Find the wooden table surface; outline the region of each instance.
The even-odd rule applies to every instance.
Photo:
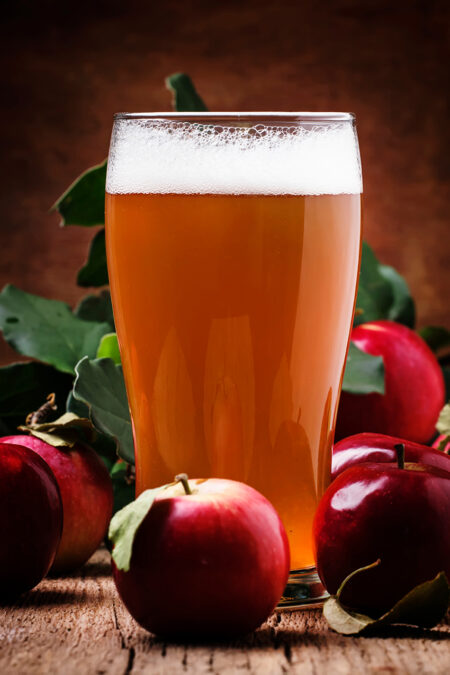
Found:
[[[222,644],[169,644],[155,638],[137,625],[125,609],[116,592],[110,573],[109,553],[103,550],[97,552],[77,576],[45,580],[15,605],[0,608],[0,674],[90,675],[187,674],[217,673],[221,675],[247,673],[274,675],[285,673],[304,675],[352,674],[356,673],[442,675],[450,673],[450,620],[430,631],[400,627],[375,637],[359,638],[342,637],[328,629],[320,610],[297,612],[275,612],[259,630],[244,640]]]

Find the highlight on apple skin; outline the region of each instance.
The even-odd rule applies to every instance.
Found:
[[[405,461],[441,468],[446,471],[450,471],[450,456],[444,452],[437,449],[435,444],[431,447],[396,437],[375,433],[360,433],[340,440],[333,446],[332,459],[331,481],[352,466],[367,462],[384,462],[391,463],[397,461],[396,445],[403,444],[405,451]]]

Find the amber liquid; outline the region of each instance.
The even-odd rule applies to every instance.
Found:
[[[360,253],[360,195],[270,196],[108,194],[106,200],[108,262],[115,317],[134,429],[136,452],[137,492],[171,481],[176,473],[186,472],[192,477],[223,477],[244,481],[262,492],[278,510],[289,536],[292,570],[314,566],[311,541],[311,525],[316,505],[329,480],[331,450],[338,399],[353,312]]]

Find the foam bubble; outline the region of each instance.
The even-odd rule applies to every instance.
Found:
[[[120,118],[115,123],[108,164],[107,189],[108,193],[242,194],[288,194],[292,195],[355,194],[362,192],[361,172],[356,134],[350,122],[331,123],[310,128],[260,125],[249,127],[234,127],[175,121]]]

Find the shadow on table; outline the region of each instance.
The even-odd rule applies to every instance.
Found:
[[[82,567],[70,573],[62,574],[54,574],[49,573],[47,578],[52,580],[96,578],[109,577],[111,576],[111,563],[102,560],[98,561],[93,560],[92,562],[88,562]]]
[[[110,577],[112,573],[112,570],[110,561],[94,561],[86,564],[82,569],[82,574],[83,578],[91,578]]]
[[[404,638],[413,639],[442,640],[450,640],[450,632],[438,628],[434,629],[427,629],[403,625],[395,625],[382,629],[374,630],[362,636],[366,638],[387,639],[391,638],[400,639]]]
[[[6,608],[7,607],[12,609],[17,608],[23,609],[30,608],[57,606],[82,602],[85,597],[84,591],[60,590],[56,589],[50,590],[37,588],[30,591],[14,601],[2,603],[0,603],[0,607]]]
[[[331,635],[338,639],[350,638],[353,636],[343,636],[330,630],[315,632],[288,630],[281,629],[277,630],[271,627],[265,627],[255,632],[245,640],[235,644],[249,648],[258,648],[271,646],[275,647],[288,645],[293,646],[309,644],[319,644],[323,643],[325,637],[329,640]],[[450,632],[445,630],[438,629],[426,629],[403,625],[396,625],[372,631],[360,637],[367,639],[405,639],[450,640]]]
[[[238,640],[218,641],[192,641],[186,642],[181,640],[169,642],[155,637],[150,634],[143,633],[137,638],[144,650],[156,644],[160,644],[164,655],[166,648],[173,646],[188,646],[192,648],[199,647],[242,649],[249,650],[253,649],[282,648],[289,660],[291,647],[301,646],[316,645],[319,649],[325,641],[329,642],[331,637],[337,641],[350,640],[355,636],[344,636],[327,629],[322,629],[318,631],[278,629],[272,626],[266,626],[251,634],[246,638]],[[438,629],[426,629],[401,625],[385,627],[384,630],[373,631],[369,634],[357,637],[360,639],[409,639],[441,641],[450,640],[450,631]]]

